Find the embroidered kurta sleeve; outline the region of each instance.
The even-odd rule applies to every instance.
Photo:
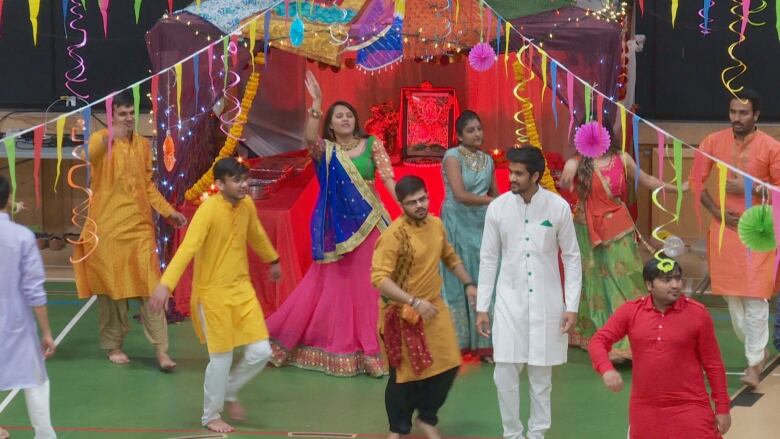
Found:
[[[187,230],[185,237],[162,276],[159,282],[172,290],[175,288],[185,270],[195,255],[202,247],[208,235],[209,227],[211,222],[212,210],[208,204],[204,204],[197,209]]]
[[[268,237],[262,225],[259,220],[254,202],[245,197],[248,201],[246,203],[251,211],[251,217],[248,225],[247,236],[247,240],[250,246],[264,263],[270,263],[278,261],[279,256]]]
[[[151,206],[156,211],[162,216],[166,218],[175,212],[175,210],[159,191],[156,186],[153,180],[153,174],[154,172],[152,164],[151,148],[148,142],[144,139],[141,143],[146,157],[144,165],[146,166],[146,181],[145,181],[147,196]]]
[[[376,243],[372,259],[371,278],[372,283],[376,288],[386,279],[392,279],[392,275],[396,268],[396,263],[399,257],[400,249],[399,241],[395,237],[389,230],[383,233],[379,238]]]
[[[372,157],[380,177],[383,181],[389,179],[394,181],[394,173],[391,161],[383,144],[379,139],[375,139],[372,146]]]
[[[557,235],[558,244],[561,251],[561,258],[563,263],[565,280],[564,288],[564,292],[566,311],[571,312],[578,312],[581,290],[582,280],[581,257],[577,239],[573,224],[573,216],[569,210],[568,205],[564,203],[560,203],[559,212],[559,222],[561,225]]]
[[[480,261],[478,281],[478,295],[476,309],[479,312],[487,312],[490,306],[491,300],[494,293],[494,288],[501,248],[501,240],[498,227],[497,213],[498,205],[495,203],[491,203],[488,208],[486,214],[480,251]]]
[[[320,138],[318,141],[312,144],[307,144],[307,148],[309,153],[313,160],[318,161],[322,159],[325,149],[324,140]]]
[[[443,244],[442,246],[441,261],[446,265],[448,269],[452,270],[458,265],[463,263],[460,257],[455,251],[453,247],[447,238],[446,229],[445,231],[443,223],[439,222],[439,227]]]
[[[706,374],[711,390],[711,397],[715,405],[716,413],[721,414],[728,414],[730,410],[730,400],[728,392],[725,370],[718,344],[714,331],[714,327],[712,319],[708,312],[703,311],[699,331],[697,342],[697,350],[702,362],[702,366]]]
[[[24,239],[22,243],[22,270],[21,287],[23,296],[28,306],[33,307],[44,306],[47,302],[47,297],[44,288],[45,275],[41,256],[34,239],[31,235],[28,239]]]
[[[588,348],[593,367],[599,374],[603,374],[608,371],[615,369],[610,359],[608,354],[614,344],[621,339],[627,334],[632,317],[635,313],[637,305],[635,302],[630,302],[619,307],[603,327],[599,329],[591,339]]]

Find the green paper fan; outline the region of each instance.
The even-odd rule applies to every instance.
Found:
[[[746,247],[753,251],[760,252],[767,252],[776,248],[776,244],[774,230],[771,205],[756,205],[746,210],[742,215],[738,223],[738,234],[741,241]]]

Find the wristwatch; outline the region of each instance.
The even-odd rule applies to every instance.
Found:
[[[464,289],[470,287],[470,286],[477,287],[478,285],[474,282],[468,282],[464,284]]]
[[[320,118],[322,114],[322,112],[313,108],[309,108],[308,113],[309,111],[310,116],[316,119],[316,118]]]

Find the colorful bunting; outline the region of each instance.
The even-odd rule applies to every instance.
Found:
[[[679,4],[679,0],[671,0],[671,12],[672,26],[674,29],[676,18],[677,12]]]
[[[556,105],[558,98],[557,90],[558,86],[557,81],[557,62],[553,59],[551,62],[550,72],[551,76],[551,90],[552,94],[551,99],[551,108],[553,115],[555,126],[557,129],[558,123],[558,117]]]
[[[138,133],[138,129],[140,117],[140,85],[137,83],[132,86],[132,90],[134,105],[134,131]]]
[[[753,179],[748,176],[743,176],[743,184],[745,199],[745,210],[749,209],[752,205],[753,193],[753,188],[754,184]]]
[[[750,0],[742,0],[742,18],[741,22],[740,35],[744,37],[745,32],[747,25],[749,21],[750,7]]]
[[[104,35],[107,39],[108,17],[108,12],[110,0],[99,0],[99,7],[103,21]]]
[[[657,157],[659,173],[659,177],[658,177],[661,182],[664,182],[664,172],[665,166],[664,159],[665,161],[666,138],[664,133],[660,131],[657,131]]]
[[[150,96],[152,105],[152,110],[155,120],[157,120],[158,114],[158,99],[159,79],[159,75],[154,75],[151,80],[150,92]]]
[[[775,7],[776,15],[776,30],[778,35],[778,39],[780,39],[780,0],[776,0],[776,9]],[[0,0],[0,9],[2,5],[2,0]],[[780,240],[780,235],[775,235],[779,237],[778,240]],[[0,13],[1,15],[1,10]]]
[[[638,115],[634,114],[632,118],[633,151],[636,164],[635,181],[635,191],[638,190],[639,181],[639,177],[641,172],[640,157],[639,144],[639,123],[640,119]]]
[[[91,106],[85,106],[82,112],[82,117],[84,121],[84,130],[83,134],[84,150],[84,156],[87,161],[89,160],[89,139],[91,135]],[[86,181],[89,182],[90,178],[90,171],[91,167],[88,166],[86,169]]]
[[[683,166],[682,151],[682,143],[679,139],[675,139],[673,143],[673,165],[675,173],[675,178],[677,190],[676,211],[677,220],[679,223],[679,218],[681,210],[683,197],[683,183],[682,170]]]
[[[249,24],[249,47],[250,57],[254,57],[255,53],[254,52],[256,43],[257,33],[257,19],[253,19]],[[255,64],[254,60],[251,60],[252,69],[255,70]]]
[[[196,54],[193,58],[193,65],[194,87],[195,113],[199,112],[199,58],[200,54]]]
[[[38,26],[38,18],[40,7],[40,0],[28,0],[29,12],[29,18],[32,25],[32,31],[33,35],[34,45],[37,46]]]
[[[168,0],[168,6],[169,14],[172,14],[173,12],[173,0]]]
[[[66,121],[66,117],[61,117],[56,120],[56,148],[57,164],[56,175],[54,185],[54,191],[56,194],[58,184],[61,174],[62,152],[63,139],[64,133],[64,126]]]
[[[140,19],[140,11],[141,5],[143,0],[134,0],[134,8],[136,24],[138,24]]]
[[[542,87],[541,101],[543,104],[545,92],[547,87],[547,71],[548,57],[546,52],[542,51],[541,66],[541,74],[543,83]],[[507,38],[507,42],[510,40]],[[554,94],[553,97],[554,99]]]
[[[771,191],[772,209],[773,219],[774,233],[776,238],[776,242],[780,243],[780,192],[773,190]],[[775,265],[773,278],[771,279],[775,279],[777,274],[778,265],[780,262],[780,251],[776,251]]]
[[[2,24],[2,19],[3,5],[3,1],[5,0],[0,0],[0,27]]]
[[[603,108],[604,96],[600,93],[597,94],[596,103],[597,120],[599,124],[599,125],[603,125]]]
[[[223,53],[222,57],[223,63],[223,70],[224,82],[223,89],[227,88],[229,69],[229,59],[228,55],[229,43],[229,38],[225,36],[222,40],[223,46]]]
[[[591,108],[592,94],[592,89],[589,84],[585,84],[584,96],[585,106],[585,123],[590,122],[592,118]]]
[[[106,121],[108,133],[108,144],[107,146],[109,155],[111,154],[113,145],[114,130],[113,129],[113,94],[105,99],[105,105],[107,117],[107,121]]]
[[[621,149],[624,154],[626,149],[627,125],[626,109],[622,104],[617,104],[619,109],[621,125],[621,130],[622,132]]]
[[[213,76],[213,44],[207,47],[207,59],[208,65],[209,81],[211,92],[212,97],[215,97],[215,92]],[[270,14],[264,14],[267,16]],[[266,37],[266,42],[268,39]]]
[[[9,176],[12,189],[11,198],[8,204],[12,206],[15,201],[16,190],[17,186],[16,179],[15,158],[16,150],[16,137],[11,137],[4,140],[5,146],[9,172]]]
[[[264,56],[266,63],[265,65],[267,68],[268,62],[269,38],[265,36],[270,34],[270,19],[271,21],[270,13],[264,13],[264,48],[263,47]]]
[[[182,84],[182,67],[181,63],[177,63],[174,67],[176,82],[176,89],[177,111],[177,116],[180,121],[181,119],[181,106]]]
[[[40,168],[45,124],[35,127],[33,134],[33,141],[34,147],[33,154],[34,176],[33,174],[34,182],[34,186],[36,197],[36,207],[40,209],[41,203],[40,178]]]
[[[570,120],[569,121],[568,131],[567,138],[570,138],[574,122],[574,112],[575,108],[574,97],[574,75],[570,71],[566,71],[567,75],[566,82],[567,80],[567,97],[569,113]]]
[[[720,221],[719,236],[718,249],[720,253],[722,247],[723,235],[726,227],[725,216],[726,185],[728,169],[724,163],[719,162],[716,164],[718,171],[718,188],[720,211]]]

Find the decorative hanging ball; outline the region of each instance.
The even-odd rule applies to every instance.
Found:
[[[578,127],[575,133],[574,142],[576,150],[582,155],[589,158],[597,158],[607,152],[610,146],[611,139],[606,128],[597,121],[593,121],[582,125]]]
[[[496,59],[496,54],[492,47],[486,43],[480,43],[471,48],[469,55],[469,65],[475,70],[479,72],[483,72],[494,66]]]
[[[772,207],[768,205],[763,204],[754,206],[748,209],[742,214],[738,223],[738,235],[742,243],[748,248],[753,251],[760,252],[768,252],[776,248],[776,244],[772,214]]]

